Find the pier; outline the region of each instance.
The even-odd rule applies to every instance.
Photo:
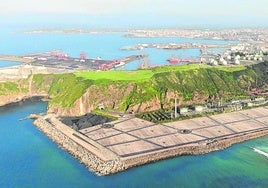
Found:
[[[79,58],[71,57],[61,52],[55,51],[57,52],[53,51],[50,53],[47,52],[41,53],[24,55],[20,56],[4,55],[0,55],[0,60],[12,61],[16,61],[20,62],[24,65],[54,69],[69,71],[90,70],[108,70],[123,66],[129,63],[134,61],[142,59],[149,56],[144,54],[137,55],[133,55],[125,57],[115,59],[107,60],[100,58],[102,57],[92,58],[86,58],[86,53],[81,53]]]

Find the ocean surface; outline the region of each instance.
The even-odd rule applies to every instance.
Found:
[[[32,113],[45,112],[47,103],[43,102],[31,102],[29,101],[22,104],[0,109],[0,187],[87,187],[147,187],[222,187],[268,187],[268,157],[262,154],[256,152],[250,147],[254,147],[268,153],[268,136],[235,145],[225,150],[197,156],[183,156],[137,167],[128,170],[114,175],[104,176],[98,176],[90,172],[77,160],[60,148],[34,126],[29,119],[21,121],[18,120],[25,117]]]
[[[141,43],[188,43],[211,44],[225,44],[236,43],[233,41],[211,40],[191,39],[177,37],[159,38],[127,38],[123,36],[123,33],[111,34],[75,34],[53,33],[47,33],[25,34],[23,29],[4,29],[0,31],[0,54],[15,55],[19,55],[32,54],[40,52],[49,52],[55,49],[57,50],[61,50],[72,57],[78,57],[81,52],[87,52],[87,58],[95,58],[99,57],[110,60],[116,59],[132,55],[145,54],[149,55],[148,59],[151,66],[160,65],[168,65],[167,59],[171,57],[182,58],[197,58],[201,55],[199,49],[191,49],[169,50],[150,48],[142,50],[132,51],[124,51],[119,49],[126,46],[132,46]],[[133,70],[137,69],[142,61],[143,60],[130,63],[125,66],[125,70]],[[215,49],[211,51],[214,51],[218,53],[225,49]]]
[[[20,65],[20,63],[19,62],[7,61],[1,61],[0,59],[0,68],[8,67],[13,66]]]

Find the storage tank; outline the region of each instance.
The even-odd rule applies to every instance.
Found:
[[[202,112],[203,111],[203,107],[201,106],[196,106],[195,109],[196,112]]]
[[[211,59],[211,64],[215,66],[219,64],[218,63],[215,59]]]
[[[180,113],[183,114],[188,112],[188,108],[180,108]]]
[[[240,61],[237,59],[237,61],[236,59],[234,63],[237,65],[240,65]]]
[[[239,60],[241,58],[240,55],[238,55],[234,58],[237,59]]]
[[[227,65],[228,64],[226,60],[225,59],[222,63],[223,65]]]

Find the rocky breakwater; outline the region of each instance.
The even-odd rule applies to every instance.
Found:
[[[100,150],[97,152],[98,146],[87,142],[80,133],[74,134],[75,130],[70,130],[68,126],[66,130],[60,130],[58,126],[50,122],[43,117],[39,115],[34,122],[35,126],[44,133],[62,148],[66,150],[76,158],[82,163],[91,171],[97,174],[102,175],[106,175],[114,173],[121,171],[125,169],[124,164],[119,158],[119,157],[107,154],[108,152],[103,152]],[[90,150],[89,145],[93,148],[91,152]]]
[[[268,135],[268,128],[264,128],[260,130],[249,131],[248,133],[236,134],[215,139],[209,139],[205,141],[188,144],[181,146],[169,148],[160,151],[147,153],[142,155],[132,157],[128,157],[121,159],[125,164],[125,169],[130,168],[136,166],[153,162],[168,158],[185,155],[197,155],[209,153],[215,151],[226,149],[234,144],[243,142],[252,139]]]

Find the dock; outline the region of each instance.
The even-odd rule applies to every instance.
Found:
[[[52,55],[47,52],[43,53],[33,54],[19,56],[5,55],[0,55],[0,60],[13,61],[21,62],[23,66],[24,65],[39,67],[44,68],[57,69],[69,71],[94,70],[108,70],[123,66],[134,61],[140,60],[147,57],[149,56],[145,54],[132,55],[115,59],[103,59],[99,57],[95,58],[86,58],[86,54],[82,54],[80,58],[71,57],[66,54],[55,52],[54,51]]]

